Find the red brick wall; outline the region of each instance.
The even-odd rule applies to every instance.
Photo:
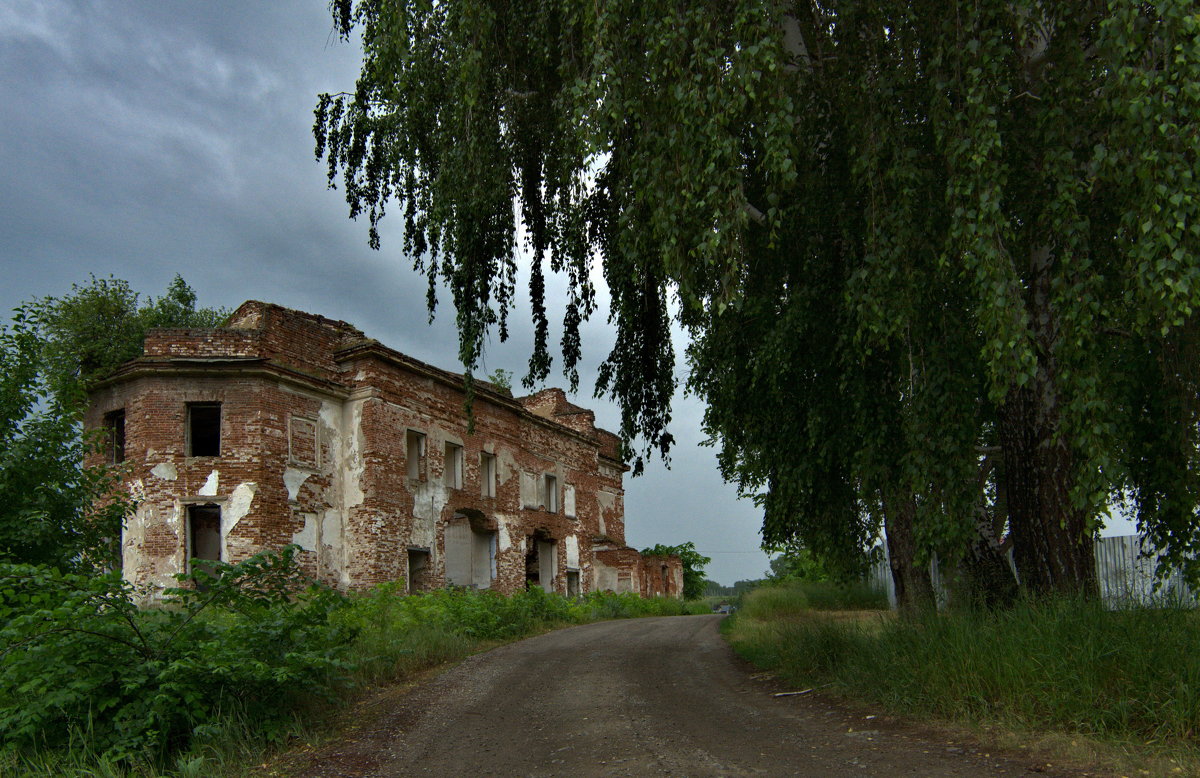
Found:
[[[445,526],[455,515],[465,515],[476,532],[497,533],[495,590],[512,592],[525,587],[526,554],[535,537],[555,543],[554,589],[565,593],[568,569],[578,570],[583,592],[594,587],[594,542],[624,546],[622,473],[615,435],[596,429],[592,412],[571,405],[559,389],[517,400],[482,385],[475,398],[473,430],[464,412],[461,378],[373,344],[348,324],[253,301],[242,305],[224,330],[155,330],[147,340],[147,360],[126,367],[93,395],[86,423],[97,428],[108,411],[125,409],[127,485],[142,501],[125,537],[127,576],[139,584],[171,585],[170,575],[185,569],[187,505],[211,501],[222,507],[226,561],[236,562],[261,549],[301,543],[301,562],[312,574],[347,588],[406,578],[410,547],[432,551],[431,586],[445,584]],[[220,457],[188,457],[186,450],[187,406],[191,401],[222,403]],[[551,512],[539,497],[528,508],[522,490],[523,474],[540,488],[547,473],[557,478],[559,508]],[[408,479],[407,430],[426,435],[424,479]],[[446,442],[463,447],[462,488],[444,484]],[[498,478],[495,496],[481,495],[480,452],[496,455]],[[197,365],[191,357],[264,357],[267,363]],[[632,573],[637,551],[620,548],[613,560]],[[575,516],[566,516],[565,486],[574,486]]]

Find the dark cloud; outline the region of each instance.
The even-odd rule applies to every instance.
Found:
[[[27,299],[64,292],[91,274],[121,277],[146,294],[160,294],[176,272],[183,275],[207,305],[234,306],[246,299],[262,299],[352,322],[375,338],[424,360],[453,369],[457,353],[452,310],[445,294],[434,326],[426,325],[425,284],[401,255],[395,224],[385,227],[383,252],[367,249],[365,224],[350,222],[340,192],[326,190],[323,167],[313,160],[312,110],[317,92],[352,89],[357,72],[357,49],[336,39],[324,0],[291,3],[15,0],[0,5],[0,102],[6,109],[0,127],[3,173],[0,183],[0,306],[5,312]],[[760,575],[767,565],[758,545],[758,511],[721,481],[711,449],[700,448],[699,404],[680,398],[673,432],[680,441],[671,470],[652,462],[647,476],[627,481],[628,537],[635,546],[691,541],[714,558],[709,575],[725,583]],[[588,398],[597,368],[613,339],[601,314],[585,327],[581,403],[596,409],[600,423],[615,429],[619,414],[612,404]],[[522,376],[532,338],[526,305],[512,313],[513,337],[506,345],[494,341],[486,357],[486,369],[505,368]],[[562,285],[550,280],[551,301]]]

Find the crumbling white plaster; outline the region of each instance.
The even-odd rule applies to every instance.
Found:
[[[341,414],[341,404],[327,401],[322,401],[319,413],[319,417],[323,424],[331,430],[337,430],[340,428]]]
[[[257,490],[257,484],[253,482],[242,482],[236,487],[230,495],[227,510],[222,511],[222,536],[226,537],[248,513],[250,509]]]
[[[413,519],[411,535],[411,545],[432,548],[436,545],[436,531],[437,523],[446,505],[448,498],[448,490],[438,481],[426,481],[415,485],[413,489]]]
[[[593,565],[594,581],[594,589],[598,591],[617,591],[619,578],[617,569],[613,568],[597,559]]]
[[[607,531],[606,524],[606,514],[617,512],[618,495],[603,489],[596,492],[596,497],[598,505],[598,527],[600,535],[606,535]]]
[[[334,552],[340,552],[342,541],[342,517],[340,512],[331,509],[325,511],[322,518],[320,530],[322,544],[329,548]]]
[[[320,526],[316,519],[316,514],[310,513],[303,513],[304,525],[301,531],[293,534],[291,542],[299,546],[306,551],[318,551],[319,537]]]
[[[498,529],[498,546],[499,552],[506,552],[512,545],[507,522],[502,516],[496,516],[496,521]]]
[[[362,426],[362,417],[364,401],[359,400],[349,404],[348,408],[351,418],[345,451],[342,469],[345,474],[343,493],[344,497],[344,508],[348,509],[362,504],[366,497],[362,487],[365,468],[362,452],[364,444]]]
[[[580,554],[579,541],[577,535],[568,535],[565,539],[565,563],[567,568],[576,569],[580,568]]]
[[[541,496],[538,479],[535,474],[521,471],[520,489],[521,503],[523,508],[531,508],[535,509],[541,505]]]
[[[311,474],[309,471],[289,467],[284,470],[283,478],[289,501],[297,501],[300,489]]]
[[[576,518],[576,500],[575,487],[570,484],[565,484],[564,489],[563,508],[565,517]]]
[[[165,463],[160,463],[151,470],[151,474],[162,480],[173,481],[177,479],[178,475],[176,466],[172,463],[167,462]]]
[[[200,487],[197,494],[201,496],[217,496],[219,485],[219,475],[218,471],[214,469],[209,475],[204,485]]]

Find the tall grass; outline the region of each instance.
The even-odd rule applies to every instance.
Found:
[[[1055,729],[1138,743],[1187,744],[1200,733],[1200,615],[1189,609],[1173,607],[1106,610],[1095,601],[1059,600],[1022,603],[1010,610],[928,614],[914,621],[880,617],[853,620],[822,617],[780,619],[776,595],[754,593],[729,633],[737,653],[797,684],[829,683],[860,698],[877,701],[893,711],[923,713],[975,722],[992,722],[1018,729]]]
[[[795,617],[813,610],[880,610],[888,608],[887,594],[864,583],[842,584],[831,582],[793,580],[782,583],[761,586],[742,596],[740,606],[742,614],[749,619],[778,619]]]

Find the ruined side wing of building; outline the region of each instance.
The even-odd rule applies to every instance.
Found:
[[[86,425],[107,430],[111,460],[124,462],[138,507],[122,538],[123,572],[131,582],[157,589],[177,584],[173,576],[204,560],[240,561],[262,550],[297,544],[302,548],[301,564],[314,576],[346,590],[401,580],[409,592],[454,585],[514,592],[532,584],[567,595],[607,590],[678,596],[683,588],[679,558],[645,558],[625,545],[623,476],[626,470],[616,435],[596,427],[592,412],[569,403],[561,389],[548,389],[520,399],[486,382],[476,382],[473,432],[468,429],[462,376],[422,363],[368,338],[347,323],[255,301],[243,303],[222,328],[198,330],[151,330],[143,353],[92,390]]]

